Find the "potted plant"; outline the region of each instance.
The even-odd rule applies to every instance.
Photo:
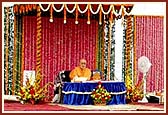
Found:
[[[91,98],[93,99],[94,105],[106,105],[106,104],[110,99],[111,101],[111,96],[109,92],[103,87],[101,82],[98,82],[98,86],[94,89],[93,90],[91,94]]]
[[[28,78],[27,77],[26,84],[26,85],[20,87],[20,88],[19,92],[16,92],[16,93],[18,96],[19,101],[23,104],[26,103],[37,104],[35,103],[43,102],[45,97],[46,97],[46,93],[49,92],[45,89],[50,85],[52,85],[52,83],[47,83],[45,86],[41,87],[40,86],[40,80],[38,80],[36,79],[32,85],[31,82],[31,77],[30,79]]]

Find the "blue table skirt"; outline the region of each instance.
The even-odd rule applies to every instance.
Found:
[[[65,82],[63,88],[63,102],[64,104],[75,105],[93,105],[93,101],[90,95],[90,94],[94,88],[95,89],[98,84],[97,82],[83,83],[77,83]],[[126,104],[126,96],[125,92],[126,90],[125,83],[123,82],[104,82],[103,81],[102,86],[104,86],[108,92],[112,93],[112,98],[107,104],[107,105],[120,104]],[[120,95],[119,93],[120,91]]]

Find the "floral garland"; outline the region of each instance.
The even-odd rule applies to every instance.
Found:
[[[111,51],[112,45],[111,47],[112,35],[112,23],[113,22],[109,21],[109,33],[108,46],[108,63],[107,72],[108,80],[111,80],[110,76],[111,78],[112,76],[111,77],[110,75],[111,71],[110,73],[111,65],[110,67],[111,63],[111,55],[112,49]]]
[[[120,8],[119,11],[117,12],[114,10],[113,9],[115,5],[114,4],[110,4],[110,5],[109,9],[105,12],[103,8],[103,4],[99,4],[98,7],[95,12],[93,11],[92,6],[91,4],[87,4],[85,9],[82,11],[79,6],[80,5],[74,4],[74,8],[73,6],[72,10],[69,10],[67,4],[62,4],[61,8],[59,10],[55,8],[54,4],[48,4],[47,8],[45,10],[41,4],[39,4],[39,5],[41,9],[41,10],[45,12],[49,10],[49,9],[51,5],[56,12],[61,12],[62,10],[63,12],[64,6],[69,13],[73,13],[77,7],[79,9],[77,10],[81,13],[84,13],[88,10],[90,10],[92,14],[98,14],[99,10],[100,11],[105,15],[109,14],[112,10],[114,14],[117,15],[121,14],[122,10]],[[128,6],[126,5],[120,5],[124,10],[125,8],[124,13],[128,15],[129,14],[131,13],[127,13],[127,9],[126,11],[125,6]]]
[[[125,58],[126,56],[125,61],[126,66],[125,73],[125,79],[127,91],[130,91],[128,90],[132,89],[132,84],[133,86],[132,81],[132,69],[131,65],[132,67],[131,58],[131,52],[132,38],[133,34],[131,33],[133,32],[132,29],[132,16],[128,16],[127,18],[127,22],[126,37],[126,44],[124,45],[126,45],[125,49],[126,47]],[[128,96],[129,96],[128,92],[127,95]]]
[[[115,20],[112,22],[112,26],[111,29],[112,27],[111,32],[112,33],[111,36],[112,40],[111,41],[111,48],[110,61],[110,80],[114,80],[115,74],[114,76],[115,68],[115,38],[114,40],[115,32]]]
[[[9,43],[8,45],[9,41],[9,31],[8,33],[9,29],[9,7],[8,7],[4,10],[6,10],[6,27],[5,25],[6,29],[5,34],[6,34],[5,39],[5,90],[7,95],[8,93],[9,85],[8,87],[9,83],[8,85],[9,76],[8,73],[9,75],[9,62],[8,64],[9,56],[9,49],[8,51]]]
[[[134,35],[133,46],[134,50],[133,48],[134,52],[134,56],[133,54],[134,59],[133,62],[134,62],[133,69],[134,67],[133,73],[133,77],[134,75],[133,80],[134,80],[133,83],[135,84],[137,81],[137,73],[136,72],[137,62],[136,55],[137,57],[136,52],[136,19],[134,16]]]
[[[12,6],[10,7],[9,8],[9,28],[10,26],[9,31],[9,48],[8,46],[9,52],[9,83],[8,81],[9,85],[9,95],[12,94],[12,86],[13,74],[12,76],[13,68],[13,53],[14,53],[13,49],[14,43],[14,38],[13,40],[14,36],[14,32],[13,34],[14,30],[14,19],[13,6]]]
[[[109,80],[108,77],[108,69],[107,71],[108,65],[108,53],[111,53],[109,52],[108,51],[108,47],[109,33],[109,21],[105,21],[104,34],[105,34],[104,39],[104,52],[103,50],[104,54],[104,61],[103,59],[104,63],[104,74],[105,80]]]
[[[125,18],[123,21],[123,29],[124,27],[123,32],[123,42],[122,55],[122,78],[125,82],[125,75],[126,77],[125,70],[125,61],[126,57],[125,54],[126,40],[126,22],[125,24],[126,20]]]
[[[39,80],[39,84],[40,86],[41,76],[41,50],[42,44],[41,46],[42,41],[41,38],[42,40],[41,35],[41,11],[39,5],[37,8],[37,35],[36,46],[37,44],[36,49],[36,79]]]
[[[25,47],[24,42],[24,18],[22,16],[22,42],[21,53],[22,51],[21,56],[22,56],[21,63],[22,63],[21,70],[21,76],[23,76],[24,66],[24,45]],[[21,77],[21,83],[23,83],[23,77]]]
[[[17,62],[16,57],[16,51],[17,45],[16,47],[17,41],[17,33],[16,35],[17,31],[17,18],[15,14],[14,19],[14,47],[13,51],[14,49],[13,56],[13,73],[12,77],[13,75],[12,86],[12,93],[14,96],[14,92],[16,85],[16,69],[15,71],[16,65],[16,60]]]
[[[102,36],[103,32],[102,34],[103,29],[103,25],[98,25],[98,38],[97,41],[98,41],[97,45],[98,43],[97,48],[97,56],[96,54],[97,58],[97,66],[98,70],[102,70],[102,66],[101,62],[102,58],[101,60],[102,56],[102,42],[101,44],[103,37],[102,39],[103,34]]]
[[[103,8],[103,4],[99,4],[98,7],[95,12],[94,12],[91,4],[87,4],[85,9],[82,12],[78,4],[74,4],[74,7],[70,11],[67,5],[68,4],[62,4],[61,8],[58,11],[55,7],[54,4],[49,4],[45,10],[41,4],[39,4],[40,7],[42,11],[46,12],[47,11],[51,8],[51,9],[55,9],[53,10],[57,12],[63,12],[61,11],[65,10],[70,13],[72,13],[76,10],[77,13],[79,10],[79,13],[84,13],[88,12],[88,19],[87,24],[90,24],[90,12],[95,15],[96,14],[100,13],[99,14],[99,23],[101,26],[102,22],[101,23],[102,19],[101,21],[102,16],[102,12],[104,15],[108,15],[111,11],[114,15],[119,16],[121,14],[123,15],[128,14],[127,11],[128,10],[124,7],[128,5],[118,5],[121,6],[120,9],[115,10],[115,6],[117,5],[110,4],[109,6],[110,6],[106,12],[105,12]],[[75,21],[75,24],[78,24],[78,21]],[[66,23],[65,19],[64,22],[65,23]],[[131,11],[130,9],[129,11]]]
[[[17,26],[16,35],[17,33],[16,38],[16,67],[14,68],[16,72],[16,77],[15,75],[16,79],[16,83],[15,81],[16,85],[15,89],[18,90],[19,90],[19,87],[21,82],[20,81],[22,76],[21,75],[21,47],[22,43],[21,45],[22,34],[20,34],[22,30],[22,24],[21,26],[22,16],[21,15],[17,15],[16,22],[17,20]]]

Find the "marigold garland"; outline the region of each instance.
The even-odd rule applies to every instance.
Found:
[[[131,60],[130,57],[131,59],[131,43],[132,29],[132,22],[131,18],[133,17],[129,16],[127,17],[127,21],[126,36],[126,54],[125,52],[126,57],[125,62],[126,66],[125,73],[126,76],[125,77],[126,81],[125,79],[126,83],[127,91],[129,91],[132,87],[131,71],[131,62],[130,64]],[[127,96],[129,96],[128,94]]]
[[[22,52],[21,57],[22,55],[21,65],[22,63],[21,68],[21,77],[22,75],[21,79],[21,83],[23,83],[23,78],[24,64],[24,18],[22,18]]]
[[[36,47],[37,45],[36,50],[36,80],[40,80],[38,81],[38,85],[40,85],[41,77],[41,45],[42,47],[41,43],[42,39],[41,34],[41,11],[39,5],[37,8],[37,34]]]
[[[8,33],[9,29],[9,7],[7,7],[6,10],[7,13],[5,14],[7,14],[6,19],[6,45],[5,49],[6,57],[5,56],[6,62],[6,66],[5,71],[6,69],[6,74],[5,79],[6,77],[5,86],[6,90],[5,88],[6,91],[6,94],[8,94],[8,81],[9,71],[9,67],[8,63],[9,65],[8,60],[9,52],[8,54],[9,50],[8,48],[9,44],[8,45],[9,41],[9,31]]]
[[[108,80],[112,80],[110,78],[110,64],[111,60],[110,62],[111,49],[111,45],[112,33],[112,25],[111,21],[109,21],[110,25],[109,23],[109,34],[108,39],[109,37],[108,42],[108,63],[107,74]]]
[[[101,71],[104,72],[104,52],[105,54],[104,49],[105,49],[104,46],[104,36],[105,36],[103,31],[102,36],[102,40],[101,44],[102,42],[101,46],[102,46],[101,50],[102,54],[101,64],[102,68],[101,66]],[[105,26],[104,28],[105,24],[104,23],[102,28],[104,31]],[[103,77],[105,77],[104,74],[103,72]]]
[[[26,12],[27,14],[30,10],[31,13],[31,11],[36,9],[37,5],[38,4],[20,4],[22,5],[15,4],[13,10],[14,10],[14,14],[24,14]]]
[[[16,89],[19,90],[18,86],[19,87],[20,84],[21,86],[21,76],[22,78],[21,73],[21,47],[22,43],[21,45],[22,37],[22,33],[21,35],[22,31],[22,19],[19,15],[18,17],[18,24],[17,28],[18,26],[17,32],[18,36],[17,34],[17,60],[16,64],[17,62],[16,69],[17,75],[16,76],[16,80],[17,78],[16,83]]]
[[[136,19],[134,15],[134,39],[133,43],[134,53],[134,63],[133,68],[134,68],[133,72],[134,80],[133,78],[134,81],[134,85],[137,81],[137,77],[136,68],[137,64],[136,51]]]
[[[99,61],[98,57],[99,53],[98,54],[99,50],[99,48],[98,44],[99,46],[98,41],[99,41],[98,38],[98,34],[96,34],[96,42],[95,40],[96,44],[96,48],[95,57],[95,63],[94,61],[95,65],[94,68],[98,68],[98,59]],[[96,22],[96,27],[98,27],[97,23]]]
[[[16,35],[17,29],[17,24],[16,19],[17,21],[16,16],[14,16],[14,47],[13,60],[13,76],[12,80],[13,78],[12,83],[12,94],[14,95],[15,86],[16,80],[16,70],[15,72],[16,64],[16,49],[17,37],[17,33]]]

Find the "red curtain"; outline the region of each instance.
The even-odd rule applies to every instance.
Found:
[[[144,56],[148,57],[152,65],[147,75],[147,91],[149,92],[158,91],[162,91],[160,90],[164,89],[164,45],[163,26],[164,28],[163,21],[163,17],[155,16],[137,16],[135,17],[136,23],[136,40],[137,38],[136,47],[136,54],[137,61],[139,57]],[[138,80],[142,79],[142,74],[139,74],[138,78],[140,79]]]
[[[96,40],[98,28],[98,22],[95,20],[91,20],[91,24],[89,26],[87,23],[87,19],[78,19],[79,23],[77,26],[75,23],[75,19],[68,18],[66,24],[63,23],[63,19],[61,18],[54,18],[54,22],[53,23],[49,22],[49,17],[42,17],[42,63],[42,77],[43,75],[42,85],[46,84],[47,82],[54,81],[54,79],[58,74],[59,71],[64,70],[70,70],[77,66],[79,62],[80,58],[85,58],[87,61],[87,67],[91,69],[97,69],[95,68],[96,58]],[[35,70],[36,56],[36,17],[30,16],[24,16],[24,44],[25,42],[24,51],[24,69],[27,70]],[[49,95],[53,94],[53,90],[50,90]]]

